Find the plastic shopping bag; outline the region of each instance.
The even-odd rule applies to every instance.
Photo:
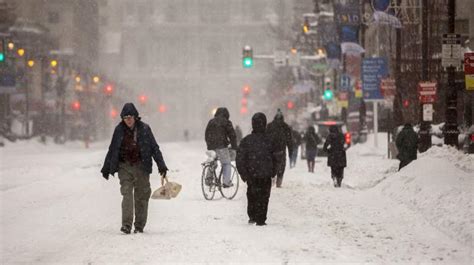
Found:
[[[154,199],[165,199],[169,200],[169,199],[177,197],[182,188],[182,185],[175,182],[169,182],[167,177],[161,179],[161,182],[162,186],[153,192],[151,198]]]

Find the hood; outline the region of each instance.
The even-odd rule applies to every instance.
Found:
[[[339,131],[337,126],[330,126],[329,130],[331,134],[332,133],[338,133]]]
[[[215,117],[224,117],[225,119],[229,119],[230,117],[229,113],[227,109],[228,108],[223,107],[219,107],[216,111],[216,112],[214,116]]]
[[[309,126],[307,131],[309,132],[307,133],[315,133],[315,129],[314,126]]]
[[[403,129],[413,129],[412,125],[409,123],[407,123],[405,124]]]
[[[122,118],[129,115],[134,116],[138,119],[139,118],[139,114],[133,103],[126,103],[123,107],[120,115],[121,117]]]
[[[252,118],[252,125],[253,133],[264,133],[266,129],[267,121],[265,114],[259,112],[255,114],[254,114]]]
[[[277,113],[274,118],[274,120],[284,122],[284,118],[283,114],[279,108],[277,111]]]

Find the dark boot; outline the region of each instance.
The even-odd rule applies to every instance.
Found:
[[[131,232],[131,227],[129,226],[122,226],[120,230],[122,232],[126,234],[130,234]]]
[[[311,172],[314,173],[315,161],[311,161]]]
[[[308,171],[309,172],[311,172],[311,161],[307,161]]]

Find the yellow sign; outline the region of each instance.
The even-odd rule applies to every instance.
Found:
[[[474,92],[474,75],[472,74],[468,75],[467,73],[465,76],[466,90],[473,90]]]

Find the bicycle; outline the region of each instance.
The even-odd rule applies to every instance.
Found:
[[[201,179],[201,184],[203,195],[206,200],[211,200],[214,198],[216,190],[220,190],[219,191],[223,197],[229,200],[233,199],[236,195],[238,191],[239,186],[239,182],[240,177],[235,166],[231,164],[231,183],[230,187],[224,187],[223,182],[223,173],[222,164],[218,160],[216,154],[212,151],[207,151],[209,159],[201,164],[203,167]]]

